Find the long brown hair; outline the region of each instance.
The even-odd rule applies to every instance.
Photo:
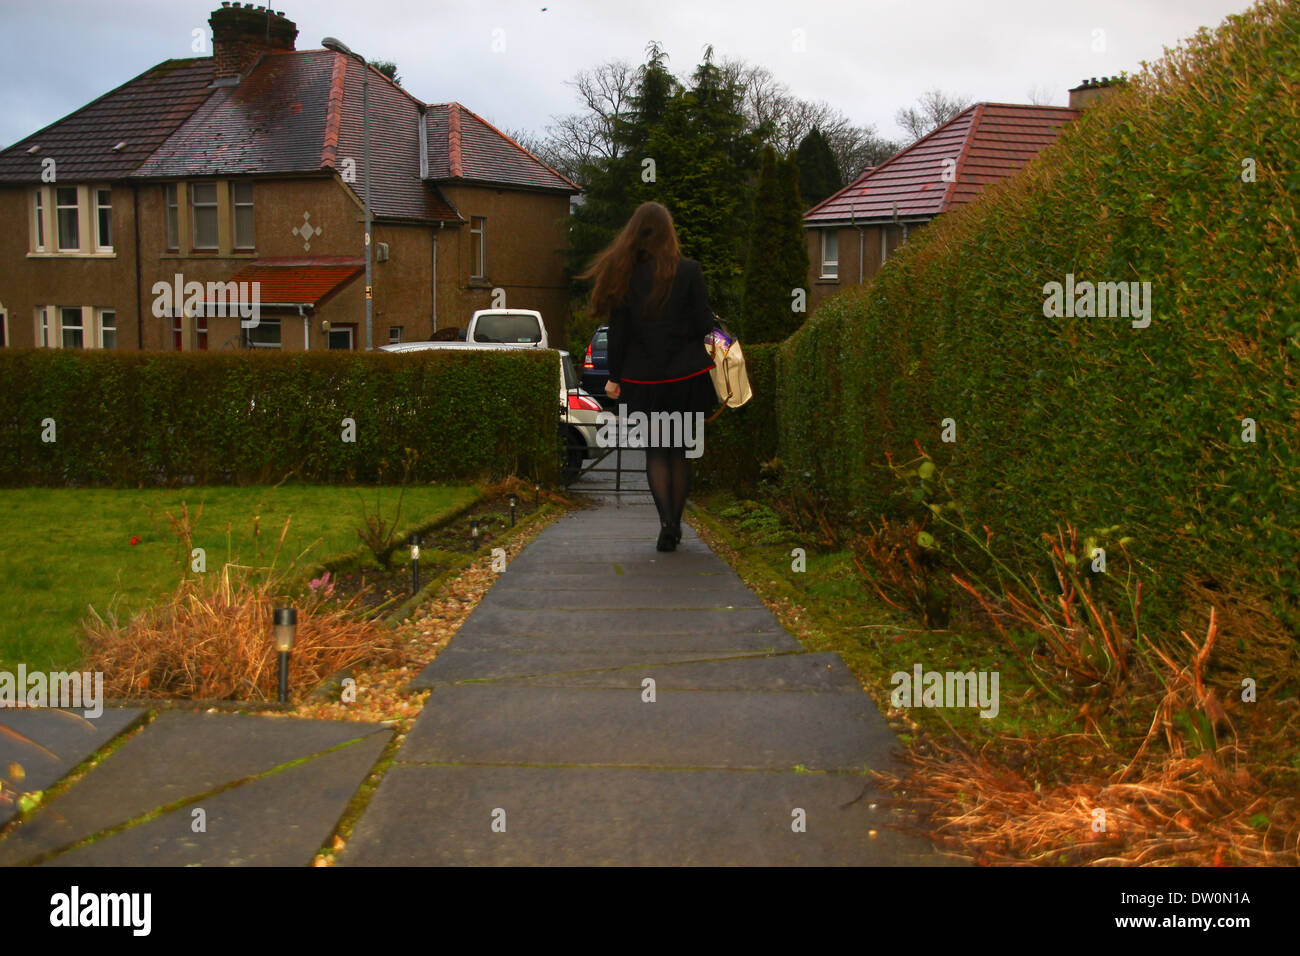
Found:
[[[640,204],[616,239],[595,257],[587,271],[577,278],[594,278],[591,296],[592,315],[604,316],[626,299],[633,269],[638,262],[647,259],[654,262],[654,282],[649,301],[657,307],[666,297],[675,277],[680,258],[680,248],[671,214],[663,204],[651,201]]]

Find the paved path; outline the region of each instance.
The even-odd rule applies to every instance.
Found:
[[[612,476],[601,476],[593,509],[571,513],[550,526],[513,561],[445,650],[414,682],[434,690],[338,861],[343,865],[426,864],[933,864],[945,862],[923,842],[885,828],[892,818],[862,770],[887,766],[897,740],[837,654],[806,653],[734,573],[688,528],[677,553],[656,552],[657,519],[648,495],[608,495]]]
[[[148,725],[0,841],[0,865],[32,863],[59,866],[309,865],[392,736],[392,730],[378,724],[164,710]],[[39,747],[0,732],[0,767],[16,761],[28,769],[23,789],[34,790],[48,785],[145,713],[139,709],[107,709],[91,722],[57,711],[0,711],[0,727],[15,731]]]

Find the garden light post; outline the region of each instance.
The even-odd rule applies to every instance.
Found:
[[[418,593],[419,585],[420,536],[414,533],[411,538],[410,547],[410,551],[412,567],[412,595]]]
[[[471,522],[471,533],[474,544],[477,547],[480,530],[479,526],[479,522],[477,518],[473,518]]]
[[[278,608],[273,611],[274,641],[279,659],[278,701],[283,704],[288,702],[288,665],[296,631],[297,619],[296,608]]]
[[[517,501],[517,493],[511,492],[508,496],[509,500],[510,514],[510,522],[512,528],[515,524]]]
[[[369,69],[366,60],[336,38],[327,37],[322,40],[322,47],[355,58],[361,63],[363,71],[363,155],[364,177],[365,241],[365,345],[367,351],[373,349],[373,330],[372,230],[371,184],[370,165],[370,129],[368,105]]]

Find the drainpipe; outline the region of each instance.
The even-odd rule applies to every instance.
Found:
[[[138,184],[132,182],[133,204],[134,248],[136,275],[137,337],[138,351],[143,351],[143,326],[144,322],[143,303],[141,288],[142,284],[142,265],[140,257],[140,234],[139,223]]]
[[[304,305],[299,304],[298,309],[303,322],[304,346],[304,351],[310,350],[309,335],[309,324],[310,320],[306,314]]]
[[[443,227],[443,222],[439,219],[437,228],[432,237],[432,264],[431,287],[432,312],[431,319],[432,327],[431,332],[435,334],[438,330],[437,297],[437,272],[438,250],[438,236]]]
[[[864,227],[856,223],[856,201],[851,208],[851,224],[859,231],[859,286],[864,282],[864,246],[865,238]]]

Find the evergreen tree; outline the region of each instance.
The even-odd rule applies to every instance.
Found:
[[[799,189],[808,209],[837,191],[845,184],[834,153],[819,128],[814,127],[798,145],[795,156],[799,172]]]
[[[795,289],[803,289],[803,305],[806,310],[810,270],[806,231],[803,224],[803,214],[808,203],[801,197],[799,185],[800,170],[793,157],[777,165],[780,218],[779,226],[781,275],[784,279],[784,333],[779,337],[783,339],[798,330],[807,317],[806,311],[794,311]]]
[[[802,218],[803,210],[798,188],[799,169],[794,160],[779,160],[770,146],[764,152],[754,202],[748,253],[745,270],[742,314],[735,330],[743,341],[755,343],[776,342],[785,339],[803,323],[807,313],[793,311],[795,290],[808,288],[808,261]]]
[[[788,308],[780,262],[782,251],[781,227],[782,215],[780,188],[775,151],[769,146],[763,151],[759,177],[754,197],[747,257],[745,268],[741,311],[733,329],[744,342],[755,344],[776,341],[781,338],[784,324],[782,310]]]

